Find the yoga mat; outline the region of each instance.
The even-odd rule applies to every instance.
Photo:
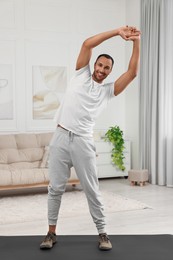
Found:
[[[155,260],[173,260],[173,235],[111,235],[109,236],[111,240],[113,247],[112,251],[99,251],[97,244],[98,237],[94,235],[70,235],[68,236],[62,235],[58,237],[58,241],[51,250],[40,250],[39,246],[44,236],[0,236],[0,260],[45,260],[49,259],[66,260],[70,259],[85,260]]]

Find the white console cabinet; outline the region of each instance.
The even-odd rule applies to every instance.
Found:
[[[111,158],[111,151],[113,147],[111,143],[107,142],[100,138],[100,140],[95,140],[96,149],[97,157],[97,164],[98,174],[98,178],[120,177],[124,177],[128,176],[128,170],[130,170],[131,166],[131,151],[130,147],[131,145],[129,140],[125,140],[125,147],[124,154],[125,158],[124,159],[125,171],[122,171],[120,170],[112,163]]]

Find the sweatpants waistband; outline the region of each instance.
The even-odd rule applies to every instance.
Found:
[[[69,130],[63,127],[59,124],[58,123],[57,127],[61,128],[66,131],[70,131]]]
[[[76,135],[77,136],[76,134],[71,131],[66,129],[60,125],[58,125],[57,128],[57,130],[69,136],[71,142],[72,141],[73,141],[74,136]]]
[[[57,126],[57,130],[62,131],[60,132],[64,133],[68,135],[72,135],[78,137],[90,139],[91,137],[93,140],[93,136],[91,135],[92,136],[88,135],[90,136],[85,136],[77,134],[73,132],[72,131],[65,128],[58,124]]]
[[[57,125],[57,130],[61,130],[60,131],[65,133],[69,135],[69,133],[73,133],[74,134],[73,132],[65,128],[60,125]]]

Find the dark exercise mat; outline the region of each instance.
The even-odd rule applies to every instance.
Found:
[[[66,260],[70,259],[83,260],[154,260],[173,260],[173,235],[111,235],[109,236],[111,240],[113,247],[112,251],[100,251],[98,248],[98,236],[94,235],[71,235],[67,236],[57,236],[58,241],[51,250],[40,250],[39,246],[44,236],[0,236],[0,260],[45,260],[49,259]]]

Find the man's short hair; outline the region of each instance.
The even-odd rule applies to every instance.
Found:
[[[112,63],[112,68],[114,64],[114,60],[110,55],[106,54],[100,54],[97,58],[95,62],[96,63],[100,57],[104,57],[108,59],[111,59]]]

